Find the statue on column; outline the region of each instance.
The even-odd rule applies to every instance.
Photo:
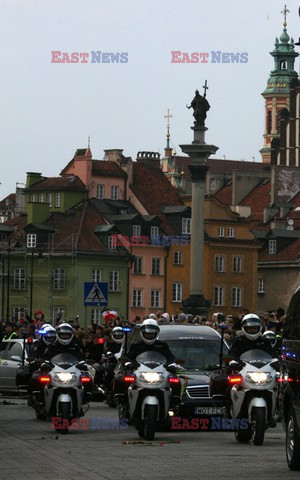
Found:
[[[194,125],[197,126],[204,126],[205,124],[206,115],[207,111],[211,108],[208,102],[205,97],[206,97],[206,89],[208,88],[205,82],[205,91],[204,96],[201,96],[198,90],[196,90],[194,99],[192,101],[190,106],[186,105],[188,109],[193,108],[194,112],[193,115],[195,119]]]

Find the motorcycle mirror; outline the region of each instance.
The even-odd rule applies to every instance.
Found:
[[[131,362],[126,362],[125,365],[125,367],[129,369],[129,368],[133,368],[133,363]]]
[[[115,355],[110,351],[109,350],[106,354],[106,357],[111,357]]]

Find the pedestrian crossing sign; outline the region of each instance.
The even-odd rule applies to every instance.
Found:
[[[107,282],[98,282],[100,283],[92,282],[84,282],[84,306],[107,306],[108,301],[107,296],[108,298],[108,286]]]

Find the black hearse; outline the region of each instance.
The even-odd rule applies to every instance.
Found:
[[[300,285],[295,292],[290,302],[287,312],[285,326],[283,332],[282,357],[282,363],[280,392],[279,396],[282,420],[283,425],[286,431],[286,454],[288,466],[292,470],[300,470]]]

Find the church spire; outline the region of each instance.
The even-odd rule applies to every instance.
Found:
[[[283,31],[279,38],[275,38],[275,49],[270,53],[274,60],[274,70],[270,71],[270,76],[267,82],[267,86],[262,94],[266,101],[265,106],[265,120],[264,147],[260,151],[264,163],[270,163],[271,159],[271,143],[274,138],[278,138],[279,134],[280,111],[284,109],[289,111],[289,102],[291,83],[298,78],[298,74],[294,69],[295,58],[299,55],[294,48],[294,40],[290,38],[287,32],[287,15],[289,11],[286,4],[281,12],[283,15]]]
[[[167,119],[167,132],[166,136],[167,140],[167,144],[165,150],[165,157],[171,156],[172,154],[172,150],[170,146],[170,118],[174,118],[172,117],[174,116],[170,115],[170,111],[168,108],[167,113],[168,114],[163,117]]]

